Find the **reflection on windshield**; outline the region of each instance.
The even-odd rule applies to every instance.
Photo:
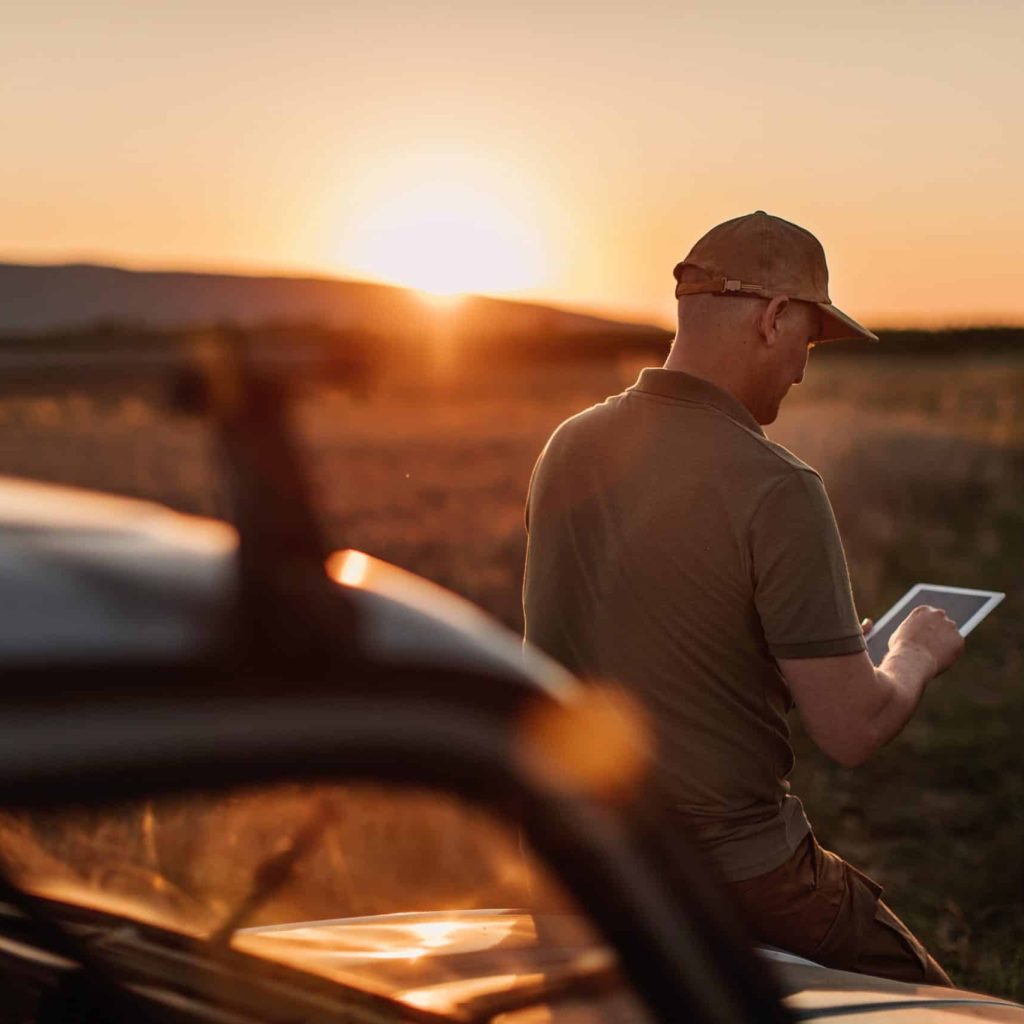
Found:
[[[288,850],[322,803],[326,822],[313,845],[292,865],[286,882],[244,924],[249,925],[442,909],[525,905],[542,879],[535,866],[522,855],[516,833],[475,808],[454,799],[427,792],[361,785],[326,787],[283,786],[228,794],[123,804],[101,811],[81,810],[0,816],[0,854],[22,884],[38,889],[71,884],[107,896],[135,899],[188,920],[200,931],[218,926],[249,895],[257,868]]]
[[[586,979],[619,980],[612,951],[599,945],[588,927],[576,916],[532,914],[521,910],[467,910],[409,915],[394,915],[371,919],[312,922],[248,930],[237,937],[236,947],[340,981],[360,984],[424,1009],[448,1013],[498,999],[503,1001],[553,986],[561,988]]]
[[[433,922],[413,926],[412,931],[417,943],[412,954],[413,959],[433,949],[442,948],[449,942],[458,928],[458,924],[451,922]]]
[[[93,811],[0,815],[0,855],[16,883],[38,894],[196,935],[222,938],[238,950],[429,1009],[447,1010],[506,990],[530,988],[583,971],[615,964],[588,926],[572,912],[571,902],[522,849],[517,832],[478,809],[434,793],[362,784],[325,787],[280,786],[221,795],[142,802]]]
[[[237,936],[235,946],[268,950],[276,943],[276,954],[310,963],[317,962],[326,969],[377,960],[399,960],[414,963],[422,957],[443,952],[446,956],[474,953],[500,946],[504,949],[517,949],[535,944],[537,936],[533,918],[523,911],[495,910],[439,911],[427,914],[396,914],[377,917],[306,922],[248,929]]]

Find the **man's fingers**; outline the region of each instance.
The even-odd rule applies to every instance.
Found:
[[[860,623],[864,636],[868,635],[872,629],[874,624],[870,618],[863,618]]]
[[[943,610],[930,606],[917,606],[904,620],[894,633],[889,645],[890,651],[903,644],[919,646],[932,655],[936,663],[936,674],[943,672],[961,656],[965,647],[964,638],[960,635],[955,623]]]

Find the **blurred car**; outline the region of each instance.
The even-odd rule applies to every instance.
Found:
[[[864,1021],[1024,1020],[1024,1007],[980,994],[915,986],[830,970],[779,950],[752,950],[728,895],[665,814],[646,758],[644,717],[622,695],[581,684],[462,599],[364,553],[327,551],[286,442],[272,389],[236,365],[237,383],[211,399],[228,458],[235,513],[233,525],[181,515],[151,504],[23,481],[0,480],[0,663],[5,693],[0,743],[0,1021],[492,1021],[496,1024],[792,1020],[842,1016]]]

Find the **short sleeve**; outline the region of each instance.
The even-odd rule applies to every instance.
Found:
[[[811,470],[794,470],[777,483],[760,503],[751,522],[750,535],[755,603],[770,652],[777,658],[806,658],[853,654],[867,649],[854,605],[846,561],[831,505],[820,477]]]

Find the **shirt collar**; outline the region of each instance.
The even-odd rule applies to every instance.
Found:
[[[720,411],[739,424],[764,436],[763,430],[746,407],[732,395],[708,381],[682,371],[662,368],[644,368],[637,381],[629,390],[652,394],[682,401],[710,406]]]

